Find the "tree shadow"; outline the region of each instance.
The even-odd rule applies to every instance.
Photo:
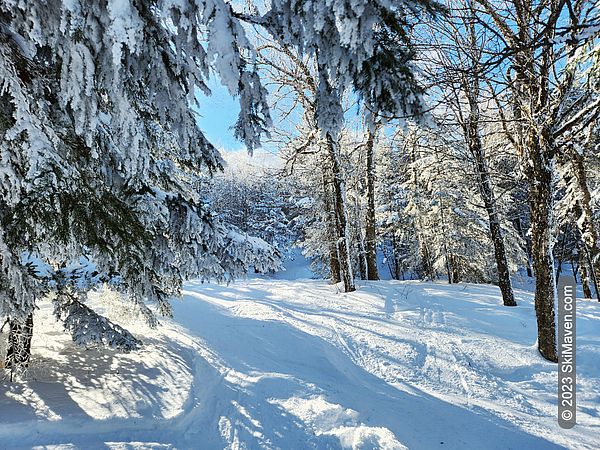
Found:
[[[438,448],[442,445],[446,448],[521,448],[552,449],[561,447],[541,437],[529,434],[512,423],[479,411],[467,409],[451,404],[411,386],[412,393],[403,392],[356,365],[343,351],[319,337],[308,334],[286,323],[231,316],[219,306],[188,296],[175,310],[177,320],[198,335],[205,344],[221,357],[227,367],[253,382],[224,382],[247,412],[260,423],[263,434],[269,431],[269,441],[286,443],[287,437],[293,440],[298,436],[280,426],[275,418],[284,411],[268,399],[308,398],[321,395],[330,403],[357,411],[360,422],[372,427],[386,427],[406,446],[419,449]],[[244,434],[251,446],[256,442],[252,433],[256,428],[250,419],[240,420],[240,430],[247,429]]]
[[[379,427],[389,430],[403,444],[410,448],[556,449],[561,447],[482,410],[473,410],[454,405],[409,385],[400,390],[356,365],[344,351],[321,338],[302,331],[289,323],[232,316],[226,308],[187,295],[183,301],[174,303],[175,318],[198,339],[191,343],[184,333],[159,334],[145,338],[145,349],[127,356],[106,350],[83,350],[67,345],[53,358],[40,359],[49,374],[43,381],[28,382],[26,386],[40,401],[22,405],[24,413],[10,418],[1,411],[14,411],[13,405],[0,395],[0,442],[18,442],[25,447],[68,443],[78,448],[110,448],[109,442],[146,442],[146,448],[187,448],[218,449],[244,442],[249,448],[320,449],[342,448],[338,438],[318,430],[304,416],[283,405],[291,399],[312,400],[319,398],[344,410],[356,410],[356,422],[349,424],[341,420],[332,425]],[[178,414],[164,417],[166,388],[179,385],[187,395]],[[250,299],[276,302],[271,293],[252,289]],[[214,289],[207,294],[233,300],[232,296],[223,296],[220,289]],[[81,395],[91,393],[84,408],[80,405]],[[48,410],[57,416],[57,420],[48,420]],[[100,393],[105,398],[93,399],[93,392]],[[105,411],[107,419],[102,420],[97,411]],[[157,353],[165,358],[162,363],[156,357]],[[89,405],[97,405],[94,415]]]

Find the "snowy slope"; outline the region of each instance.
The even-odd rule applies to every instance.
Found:
[[[140,325],[128,326],[145,340],[144,350],[126,355],[97,350],[81,351],[73,347],[53,322],[48,304],[37,311],[32,380],[23,385],[2,383],[0,401],[0,448],[182,448],[385,449],[513,449],[600,448],[600,308],[597,303],[580,301],[578,323],[578,427],[562,431],[556,424],[556,366],[542,360],[535,352],[535,326],[531,293],[517,290],[519,308],[501,308],[498,289],[492,286],[383,281],[363,284],[356,293],[342,294],[325,282],[313,280],[273,280],[257,278],[227,286],[188,283],[183,300],[175,303],[175,317],[153,332]]]

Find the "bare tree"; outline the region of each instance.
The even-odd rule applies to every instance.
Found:
[[[516,306],[511,281],[505,246],[492,178],[487,159],[486,151],[481,138],[481,123],[482,115],[480,104],[484,99],[481,91],[485,81],[485,71],[482,63],[487,43],[486,29],[476,26],[474,5],[472,1],[452,2],[455,8],[446,20],[432,24],[434,31],[431,36],[436,36],[432,61],[434,69],[430,74],[443,93],[443,103],[448,106],[460,128],[466,146],[475,167],[475,174],[481,198],[488,216],[490,238],[493,243],[498,276],[498,282],[505,306]]]
[[[350,254],[350,240],[344,175],[341,166],[338,136],[334,137],[330,131],[323,132],[317,123],[319,66],[314,57],[302,57],[296,51],[278,44],[270,43],[259,47],[260,63],[276,88],[275,102],[279,102],[284,109],[283,117],[301,113],[310,130],[291,155],[292,159],[306,152],[318,152],[321,156],[324,203],[327,210],[330,260],[330,273],[332,282],[343,281],[345,293],[355,290],[353,269]]]
[[[533,266],[536,279],[535,304],[538,329],[538,348],[543,357],[551,361],[557,362],[554,307],[556,286],[552,248],[554,243],[554,219],[553,215],[556,172],[557,142],[563,134],[577,123],[576,117],[565,121],[561,114],[565,109],[569,91],[573,84],[574,74],[569,70],[560,70],[566,59],[573,56],[577,45],[577,37],[571,34],[570,39],[557,39],[558,35],[564,35],[578,28],[582,23],[585,1],[558,0],[542,2],[527,0],[513,0],[502,5],[486,0],[474,0],[478,6],[478,24],[494,33],[497,47],[486,63],[486,70],[503,69],[494,71],[505,76],[495,78],[493,87],[507,91],[508,95],[503,96],[512,111],[503,117],[508,137],[520,156],[522,171],[528,182]],[[563,23],[566,17],[569,21],[568,25]]]
[[[381,125],[376,125],[373,130],[369,129],[367,132],[367,139],[365,144],[366,160],[366,175],[367,197],[367,204],[365,222],[365,244],[367,272],[367,278],[370,280],[379,280],[377,264],[376,227],[375,208],[375,163],[374,150],[376,134]]]

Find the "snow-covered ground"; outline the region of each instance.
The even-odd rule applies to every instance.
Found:
[[[227,286],[189,282],[183,300],[175,302],[175,320],[162,320],[162,326],[152,331],[139,324],[124,324],[146,342],[142,351],[126,354],[75,348],[52,318],[50,304],[43,304],[37,313],[30,381],[20,385],[2,382],[0,400],[0,448],[110,448],[114,449],[157,448],[203,449],[238,448],[326,449],[349,448],[372,449],[507,449],[600,448],[600,304],[588,301],[578,302],[578,425],[572,430],[561,430],[556,423],[556,366],[541,359],[535,349],[535,323],[531,293],[517,290],[518,308],[503,308],[496,286],[383,281],[360,284],[359,291],[345,295],[324,281],[255,278]],[[114,306],[107,311],[114,319],[128,315]]]

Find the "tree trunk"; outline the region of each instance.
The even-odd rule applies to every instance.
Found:
[[[464,126],[466,143],[475,162],[476,167],[478,187],[488,216],[490,238],[493,244],[498,277],[498,284],[501,291],[504,306],[517,306],[512,287],[504,242],[491,177],[479,131],[479,80],[476,75],[470,83],[466,82],[466,89],[470,109],[467,120]]]
[[[368,270],[367,268],[366,251],[364,241],[360,235],[357,239],[357,247],[358,261],[360,277],[362,280],[366,280],[368,276],[367,274]]]
[[[592,292],[591,292],[588,272],[585,255],[582,253],[580,248],[578,267],[582,284],[584,298],[591,299],[592,297]]]
[[[445,257],[447,276],[448,280],[448,284],[452,284],[453,282],[453,277],[454,271],[451,263],[450,256],[447,251],[446,245],[444,244]]]
[[[421,278],[426,279],[432,280],[436,279],[436,274],[434,269],[431,254],[428,245],[424,242],[420,242],[420,248],[421,272]]]
[[[539,352],[546,359],[553,362],[558,362],[555,321],[556,282],[552,249],[553,243],[553,224],[554,189],[553,180],[555,172],[556,154],[552,137],[552,122],[543,123],[541,118],[548,112],[549,94],[549,76],[548,67],[543,65],[537,70],[535,63],[536,56],[530,45],[531,41],[529,23],[519,23],[519,33],[525,49],[515,55],[514,62],[516,77],[512,86],[514,98],[514,119],[522,169],[527,178],[529,190],[528,197],[531,219],[531,248],[534,274],[536,279],[535,304]]]
[[[451,266],[452,270],[452,282],[454,283],[458,283],[462,282],[461,269],[458,258],[457,259],[456,255],[451,254],[450,257]]]
[[[351,292],[355,290],[352,266],[350,259],[349,233],[344,182],[336,143],[330,133],[326,133],[326,140],[327,148],[333,175],[333,184],[334,200],[333,204],[337,220],[336,238],[341,278],[344,283],[344,288],[345,292]]]
[[[391,277],[396,280],[400,280],[402,271],[400,257],[400,250],[394,233],[392,233],[391,240],[391,256],[388,252],[386,255],[387,263],[389,268]]]
[[[563,237],[561,241],[561,245],[559,250],[558,263],[556,271],[556,280],[559,280],[562,272],[562,266],[564,259],[564,254],[566,245],[567,235],[566,229],[563,233]]]
[[[322,176],[323,182],[323,190],[325,211],[327,219],[327,238],[329,250],[329,257],[330,279],[332,283],[336,284],[340,282],[341,278],[338,252],[336,240],[337,220],[335,211],[333,207],[333,201],[334,203],[332,188],[333,181],[330,175],[329,164],[324,164]]]
[[[513,111],[510,127],[512,134],[511,140],[519,154],[522,169],[527,178],[529,189],[529,202],[531,213],[531,231],[533,266],[536,279],[535,303],[538,326],[538,347],[543,357],[557,363],[554,307],[556,288],[552,254],[553,234],[553,179],[556,157],[555,140],[553,131],[559,120],[560,112],[567,104],[574,81],[574,68],[567,68],[560,78],[555,73],[561,65],[557,56],[561,54],[570,56],[575,49],[568,42],[566,48],[557,51],[557,47],[540,42],[539,36],[555,36],[562,18],[568,12],[570,26],[576,29],[583,9],[583,2],[511,2],[516,11],[507,18],[502,11],[498,11],[498,3],[479,0],[478,4],[492,19],[505,40],[509,52],[510,68],[506,73]]]
[[[515,225],[518,233],[525,243],[525,250],[527,258],[527,265],[526,269],[528,277],[533,277],[532,264],[532,260],[530,240],[528,239],[524,230],[523,229],[522,221],[520,217],[518,217],[515,222]]]
[[[504,306],[517,306],[512,287],[503,236],[502,237],[500,224],[499,224],[497,215],[495,212],[489,215],[490,224],[489,225],[491,238],[494,244],[495,256],[497,266],[499,287],[501,291]]]
[[[11,319],[9,321],[9,330],[7,351],[5,361],[5,367],[14,372],[26,368],[30,360],[31,352],[31,344],[33,332],[33,314],[30,314],[24,322]]]
[[[446,270],[447,272],[448,283],[451,284],[453,283],[453,275],[454,271],[453,266],[452,256],[449,252],[448,248],[445,235],[442,240],[443,246],[442,244],[444,254]],[[440,220],[441,220],[440,227],[442,231],[447,229],[445,222],[444,215],[444,206],[442,201],[442,197],[440,195],[439,200],[439,204]]]
[[[376,253],[376,230],[375,207],[375,176],[374,145],[375,135],[378,127],[373,131],[369,130],[368,133],[366,147],[366,174],[367,196],[367,203],[365,223],[365,238],[367,273],[368,280],[379,280]]]
[[[536,279],[535,300],[535,306],[538,330],[538,348],[542,356],[551,362],[558,362],[556,346],[555,313],[554,309],[556,286],[552,248],[553,210],[553,186],[554,158],[551,149],[544,148],[544,142],[549,142],[547,137],[550,133],[538,137],[534,130],[530,130],[527,142],[527,153],[532,163],[528,166],[529,184],[529,203],[531,214],[531,228],[533,267]]]
[[[394,279],[399,280],[404,279],[403,274],[403,266],[401,258],[401,252],[402,250],[399,245],[394,235],[393,239],[394,251],[394,257],[395,275]]]
[[[364,208],[360,200],[360,195],[355,195],[353,208],[356,215],[354,225],[349,226],[351,233],[351,242],[355,242],[356,252],[356,263],[358,266],[360,279],[364,280],[368,280],[367,255],[365,237],[363,234],[363,230],[365,227],[364,223],[365,221],[362,216]]]
[[[583,156],[573,148],[569,147],[569,156],[573,169],[573,173],[576,179],[578,189],[581,194],[578,202],[583,220],[576,220],[577,225],[581,233],[590,261],[590,269],[592,272],[592,279],[597,280],[600,276],[600,244],[597,230],[593,218],[594,217],[591,202],[591,194],[588,185]],[[599,287],[596,287],[597,292]],[[600,301],[600,296],[597,300]]]
[[[514,296],[506,253],[505,244],[502,232],[494,194],[492,188],[490,175],[482,153],[477,158],[479,186],[486,211],[488,216],[490,236],[494,247],[494,252],[498,275],[498,284],[501,291],[504,306],[517,306]]]
[[[573,257],[573,255],[571,255],[570,264],[573,275],[576,283],[578,282],[577,277],[577,270],[574,264]]]
[[[592,258],[589,251],[586,248],[586,253],[589,270],[591,275],[591,279],[593,283],[596,296],[597,300],[600,301],[600,296],[598,279],[597,275]]]

